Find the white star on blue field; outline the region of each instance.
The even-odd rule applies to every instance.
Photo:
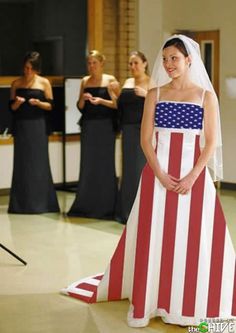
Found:
[[[158,127],[184,129],[202,129],[203,115],[203,108],[199,105],[194,103],[174,102],[167,102],[159,102],[156,107],[155,118],[155,126]]]

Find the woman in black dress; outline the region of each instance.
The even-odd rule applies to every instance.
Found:
[[[112,219],[114,216],[115,205],[117,192],[117,183],[115,171],[115,154],[116,120],[117,115],[116,104],[116,96],[118,93],[119,86],[114,76],[102,73],[105,59],[103,55],[94,49],[89,54],[87,61],[89,75],[84,77],[81,84],[80,96],[77,105],[82,114],[80,122],[81,128],[81,144],[80,173],[78,187],[76,197],[68,213],[68,216],[77,216],[102,219]]]
[[[132,207],[138,187],[141,172],[146,161],[140,145],[140,129],[143,111],[145,97],[147,93],[149,82],[147,59],[143,53],[139,51],[134,51],[130,53],[129,66],[132,77],[127,79],[124,84],[118,101],[118,107],[121,119],[122,139],[122,176],[118,198],[115,219],[122,223],[126,223]]]
[[[10,106],[12,111],[13,117],[14,153],[14,159],[12,183],[10,194],[10,201],[8,211],[10,213],[31,214],[51,212],[59,212],[59,207],[54,187],[49,163],[48,148],[49,121],[48,116],[52,108],[53,100],[52,89],[48,80],[38,75],[40,71],[40,56],[38,52],[30,52],[25,55],[23,66],[23,76],[14,81],[11,87]]]

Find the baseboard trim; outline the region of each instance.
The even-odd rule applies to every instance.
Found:
[[[69,182],[64,185],[63,183],[59,183],[55,184],[56,191],[57,190],[59,190],[71,192],[76,192],[77,186],[78,186],[78,182]],[[219,188],[221,189],[232,190],[236,191],[236,183],[222,182],[219,183]],[[0,189],[0,195],[9,195],[10,191],[10,189]]]
[[[78,184],[78,182],[69,182],[65,184],[61,183],[58,183],[54,184],[55,188],[57,191],[61,191],[76,192]],[[0,196],[9,195],[10,193],[10,188],[6,188],[4,189],[0,189]]]
[[[5,195],[9,195],[10,191],[10,189],[0,189],[0,195],[3,195],[1,196]]]
[[[235,190],[236,190],[236,184],[234,183],[224,182],[220,182],[220,189]]]

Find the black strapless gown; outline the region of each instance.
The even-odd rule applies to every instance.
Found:
[[[115,219],[120,222],[125,223],[128,219],[132,207],[135,199],[142,170],[146,162],[146,160],[140,145],[140,130],[143,112],[144,102],[145,98],[143,97],[137,96],[132,88],[123,88],[118,101],[118,108],[121,120],[122,138],[122,176],[116,208],[116,214]]]
[[[8,213],[33,214],[59,211],[59,207],[52,179],[49,161],[48,148],[48,133],[49,129],[48,122],[48,111],[45,111],[35,106],[31,106],[27,101],[31,98],[36,98],[45,101],[44,91],[37,89],[31,89],[21,88],[17,90],[17,95],[25,98],[26,102],[21,105],[19,109],[13,112],[14,157],[13,172]]]
[[[114,219],[114,214],[117,191],[117,182],[115,170],[115,141],[116,137],[115,124],[117,110],[112,109],[101,105],[96,106],[87,101],[83,110],[81,110],[82,116],[80,123],[81,125],[81,148],[80,171],[79,180],[76,197],[67,215],[72,216],[84,217],[102,219]],[[90,93],[94,96],[106,99],[110,99],[108,92],[106,87],[94,87],[92,88],[86,88],[85,91]]]

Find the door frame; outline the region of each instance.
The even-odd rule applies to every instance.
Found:
[[[218,30],[200,31],[182,30],[178,30],[174,33],[178,33],[186,35],[198,42],[200,47],[202,58],[207,70],[209,70],[210,69],[206,67],[210,67],[212,73],[208,73],[210,78],[211,78],[212,84],[218,97],[219,97],[219,91],[220,87],[219,82],[220,55],[220,31]],[[211,54],[210,57],[210,65],[209,62],[209,58],[205,60],[205,55],[207,51],[205,46],[209,46]]]

